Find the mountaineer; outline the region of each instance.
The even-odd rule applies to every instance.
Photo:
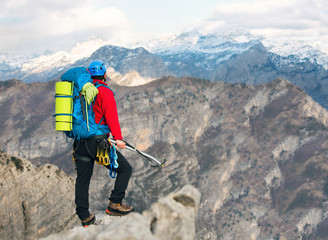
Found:
[[[93,80],[93,85],[98,86],[98,93],[94,101],[93,109],[95,116],[95,122],[102,125],[107,125],[110,132],[106,134],[100,135],[85,139],[75,139],[73,146],[76,166],[77,175],[75,189],[75,194],[76,212],[81,221],[82,225],[85,227],[95,222],[95,215],[89,212],[89,186],[91,177],[93,173],[94,162],[100,163],[98,158],[99,154],[99,146],[106,150],[113,149],[108,139],[110,133],[115,141],[118,148],[124,149],[126,146],[122,136],[114,95],[111,89],[106,85],[106,69],[105,64],[101,61],[97,60],[90,63],[88,70]],[[106,214],[111,215],[125,215],[135,210],[132,206],[128,206],[122,203],[132,172],[132,167],[122,154],[114,148],[117,156],[116,177],[114,188],[111,192],[108,205],[106,210]],[[109,169],[110,165],[102,164]]]

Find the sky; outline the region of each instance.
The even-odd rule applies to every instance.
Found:
[[[328,4],[326,0],[167,0],[163,1],[149,0],[20,0],[0,0],[1,4],[0,13],[0,54],[40,54],[62,50],[69,51],[79,42],[94,38],[98,38],[124,46],[124,44],[143,40],[170,33],[179,33],[191,30],[197,30],[203,33],[209,33],[214,32],[221,33],[238,28],[244,28],[255,34],[274,39],[279,38],[295,40],[308,40],[320,47],[328,50]]]

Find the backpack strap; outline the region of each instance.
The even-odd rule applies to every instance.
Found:
[[[107,88],[112,91],[112,92],[114,95],[115,97],[115,94],[113,90],[107,85],[98,83],[94,83],[95,87],[98,88],[102,86]]]

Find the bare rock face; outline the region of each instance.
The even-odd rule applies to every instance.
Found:
[[[152,205],[151,208],[145,211],[141,214],[135,212],[123,217],[113,217],[100,215],[96,215],[98,226],[90,226],[86,229],[78,227],[66,232],[61,233],[48,236],[44,240],[78,239],[85,240],[99,239],[108,240],[117,240],[128,239],[135,240],[139,239],[148,240],[170,240],[174,239],[187,240],[194,239],[195,235],[195,220],[201,197],[200,192],[194,187],[190,185],[187,185],[178,191],[170,194]]]
[[[33,239],[66,229],[68,229],[77,224],[78,220],[75,216],[74,197],[74,182],[72,178],[67,175],[56,166],[49,164],[36,168],[29,161],[9,156],[1,152],[0,158],[0,238],[4,240],[7,239]]]
[[[176,193],[172,193],[166,197],[159,199],[159,201],[153,204],[151,208],[143,213],[143,215],[150,219],[151,226],[151,230],[155,236],[159,239],[179,239],[183,240],[194,239],[195,235],[195,220],[200,203],[201,194],[198,190],[190,185],[186,185],[186,186]]]
[[[54,99],[55,83],[54,81],[43,84],[38,83],[24,84],[18,80],[12,80],[0,83],[0,106],[1,110],[0,119],[1,124],[0,127],[0,149],[4,151],[11,156],[27,159],[31,160],[33,164],[44,163],[51,163],[49,157],[54,156],[60,162],[63,156],[63,150],[67,152],[71,149],[71,145],[65,144],[66,140],[65,134],[54,134],[54,124],[55,118],[53,117],[55,104]],[[63,167],[68,165],[72,168],[72,161],[67,161],[68,157],[65,157]]]
[[[301,89],[288,81],[278,79],[266,84],[255,86],[214,82],[193,78],[182,78],[166,77],[142,86],[133,87],[122,87],[110,83],[115,93],[123,135],[129,143],[161,160],[166,158],[167,162],[161,172],[155,174],[148,161],[127,150],[121,150],[133,167],[133,174],[128,187],[125,200],[127,204],[132,205],[140,212],[150,208],[152,204],[172,192],[188,184],[195,186],[202,194],[196,221],[196,239],[234,239],[238,240],[251,239],[323,239],[327,236],[328,196],[327,162],[328,140],[327,110],[316,103]],[[0,116],[1,123],[0,144],[4,151],[12,153],[15,157],[30,156],[35,164],[39,159],[41,163],[51,162],[74,174],[71,153],[72,145],[66,143],[62,133],[55,133],[52,113],[54,109],[53,90],[54,83],[34,84],[27,85],[17,82],[6,82],[0,89],[0,106],[4,114]],[[96,165],[90,188],[90,211],[105,211],[114,181],[110,179],[105,168]],[[160,211],[148,215],[156,236],[162,232],[159,216],[166,216]],[[41,104],[34,112],[36,102]]]

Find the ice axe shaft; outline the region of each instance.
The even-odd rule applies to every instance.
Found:
[[[165,162],[166,162],[165,160],[162,162],[161,162],[152,156],[148,154],[137,149],[125,141],[123,140],[121,141],[124,141],[126,145],[126,149],[136,152],[144,157],[148,160],[155,164],[157,167],[161,167],[161,168],[163,167]],[[116,144],[116,140],[112,139],[110,139],[110,142],[114,143],[115,144]]]

